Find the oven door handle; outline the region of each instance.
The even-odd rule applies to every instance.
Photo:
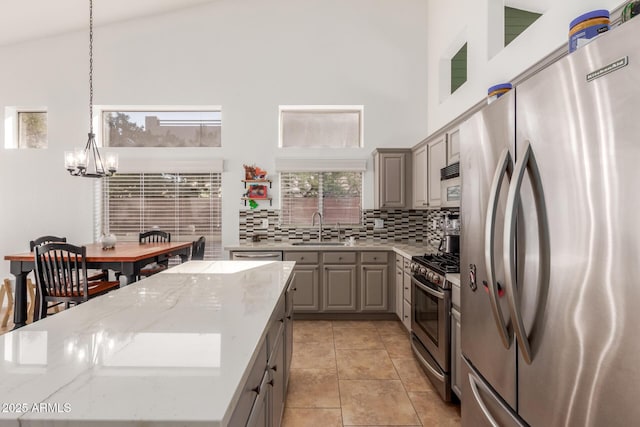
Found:
[[[443,382],[445,381],[445,377],[440,373],[433,368],[428,362],[428,361],[423,358],[418,349],[415,345],[413,341],[413,339],[411,339],[411,345],[414,355],[418,358],[422,365],[426,367],[439,381]]]
[[[426,292],[439,299],[443,299],[446,297],[445,296],[444,292],[439,292],[430,288],[427,286],[421,283],[416,279],[412,276],[412,282],[421,289]]]

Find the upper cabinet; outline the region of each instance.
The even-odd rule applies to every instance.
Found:
[[[414,148],[412,156],[413,160],[413,205],[414,209],[438,208],[440,205],[440,169],[446,166],[447,157],[446,142],[446,134],[429,142],[421,144]]]
[[[449,165],[459,161],[460,159],[460,137],[459,128],[455,128],[457,129],[452,130],[447,133],[447,165]]]
[[[428,155],[426,142],[413,149],[412,153],[413,175],[413,205],[414,209],[423,209],[428,207],[427,186]]]
[[[431,208],[439,207],[441,203],[441,184],[440,186],[441,169],[447,166],[447,153],[446,134],[441,137],[427,144],[428,150],[428,207]]]
[[[375,209],[393,208],[411,208],[411,149],[385,149],[379,148],[374,151],[374,206]]]

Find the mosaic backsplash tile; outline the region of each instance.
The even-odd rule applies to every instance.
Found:
[[[437,245],[442,235],[442,231],[439,226],[433,229],[434,220],[439,222],[443,214],[449,211],[441,210],[378,210],[372,209],[363,211],[363,221],[361,226],[342,226],[340,230],[342,237],[354,236],[358,240],[364,240],[374,242],[394,242],[419,243]],[[258,236],[261,241],[276,242],[312,241],[318,239],[318,227],[311,227],[311,220],[308,227],[287,226],[281,225],[279,209],[263,209],[259,210],[239,210],[239,236],[240,242],[251,242],[254,236]],[[323,240],[338,240],[338,228],[333,224],[324,224],[323,229]],[[383,220],[384,226],[379,229],[374,228],[376,218]],[[268,220],[268,225],[266,229],[261,227],[264,218]]]

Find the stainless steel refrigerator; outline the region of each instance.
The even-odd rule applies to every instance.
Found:
[[[640,423],[640,332],[640,17],[611,30],[522,83],[468,120],[461,128],[462,226],[461,246],[463,387],[462,392],[462,426],[628,426]]]

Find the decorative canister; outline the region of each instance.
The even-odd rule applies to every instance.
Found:
[[[595,10],[579,16],[572,21],[570,25],[569,38],[569,54],[589,42],[598,35],[609,30],[610,18],[609,10]]]
[[[488,89],[487,103],[490,103],[494,101],[504,94],[512,89],[512,83],[505,83],[492,86]]]
[[[102,236],[101,240],[102,248],[106,250],[107,249],[112,249],[115,247],[117,239],[115,235],[113,234],[107,234]]]

